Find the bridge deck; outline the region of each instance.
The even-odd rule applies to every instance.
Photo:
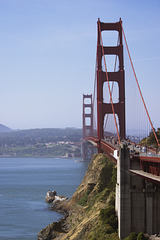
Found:
[[[138,175],[144,178],[152,181],[156,183],[160,184],[160,176],[157,176],[150,173],[145,172],[141,170],[132,170],[130,169],[129,171],[134,174]]]

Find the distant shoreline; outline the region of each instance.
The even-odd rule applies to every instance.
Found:
[[[71,158],[73,157],[58,156],[0,156],[0,158],[56,158],[63,159],[61,158],[66,159],[82,159],[82,157],[75,157]]]

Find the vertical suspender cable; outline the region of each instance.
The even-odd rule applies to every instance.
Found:
[[[146,106],[141,90],[139,85],[137,77],[135,71],[131,57],[128,46],[125,35],[121,20],[120,21],[122,30],[126,46],[128,54],[132,68],[134,75],[138,88],[140,95],[142,99],[143,104],[147,115],[152,128],[152,130],[154,134],[156,141],[158,145],[159,147],[160,145],[156,134],[152,123],[150,118],[149,113]]]

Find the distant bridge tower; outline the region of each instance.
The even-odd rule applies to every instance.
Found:
[[[84,95],[83,93],[83,131],[82,148],[82,154],[83,160],[90,160],[92,157],[95,151],[93,146],[87,141],[86,140],[87,137],[93,136],[93,109],[92,98],[92,94],[90,95]]]
[[[121,21],[114,23],[106,23],[100,22],[99,18],[98,20],[98,32],[97,53],[97,67],[98,65],[97,74],[97,112],[98,140],[100,141],[104,136],[104,130],[103,128],[104,124],[104,120],[105,114],[113,114],[112,105],[111,103],[104,103],[103,100],[103,86],[106,81],[107,83],[106,73],[102,69],[102,60],[103,54],[106,55],[114,55],[118,57],[119,63],[119,70],[115,72],[107,72],[109,82],[117,82],[119,89],[119,102],[117,103],[113,103],[114,110],[118,117],[119,123],[119,134],[121,139],[125,139],[126,135],[125,122],[125,83],[124,76],[123,55],[122,33]],[[102,31],[116,31],[118,32],[119,40],[119,45],[115,46],[104,46],[103,48],[104,52],[102,51],[101,34]]]

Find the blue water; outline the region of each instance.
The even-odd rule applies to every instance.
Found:
[[[37,240],[37,233],[43,228],[52,222],[56,221],[62,217],[62,215],[58,213],[50,211],[49,206],[45,201],[45,195],[48,190],[56,190],[58,195],[64,195],[70,198],[80,183],[86,171],[88,163],[75,161],[75,159],[35,158],[0,158],[0,240],[9,240],[13,239],[20,240]]]

